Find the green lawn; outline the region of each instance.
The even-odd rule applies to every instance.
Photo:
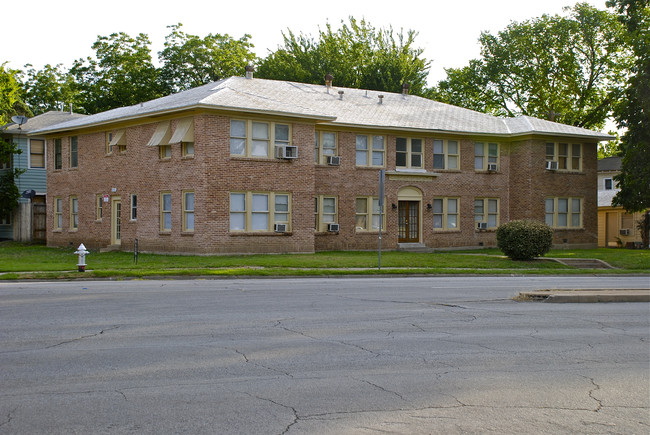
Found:
[[[527,262],[513,261],[503,256],[500,251],[493,249],[473,251],[453,251],[429,253],[382,252],[382,270],[378,270],[378,252],[323,252],[312,254],[246,255],[211,256],[139,254],[136,266],[133,254],[128,252],[90,253],[86,258],[88,271],[83,274],[76,272],[77,256],[73,253],[75,249],[50,248],[40,245],[24,245],[12,242],[1,242],[0,249],[0,279],[33,278],[64,278],[174,276],[206,276],[213,275],[236,276],[282,276],[356,274],[404,274],[408,273],[431,274],[562,274],[593,273],[593,270],[578,269],[547,260],[538,260]],[[597,273],[650,273],[650,250],[602,249],[587,250],[553,250],[545,257],[554,258],[599,258],[618,269],[598,270]]]

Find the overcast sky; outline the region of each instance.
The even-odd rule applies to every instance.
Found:
[[[112,0],[104,2],[95,2],[91,0],[35,0],[22,2],[16,0],[3,4],[3,45],[0,57],[0,63],[8,61],[10,67],[20,69],[29,62],[38,70],[48,63],[53,65],[61,63],[68,69],[74,60],[94,54],[91,46],[99,35],[106,36],[120,31],[133,36],[143,32],[148,35],[152,43],[152,58],[156,60],[158,51],[162,50],[165,36],[169,33],[168,25],[182,23],[184,32],[202,37],[210,33],[228,34],[237,39],[249,33],[257,56],[264,57],[283,43],[282,32],[290,29],[295,33],[317,36],[319,29],[329,23],[336,29],[351,16],[359,20],[363,18],[376,28],[392,28],[396,31],[417,30],[416,46],[423,48],[425,58],[432,61],[429,77],[430,86],[445,78],[444,68],[465,66],[469,60],[479,56],[478,37],[482,31],[496,32],[503,29],[512,21],[521,21],[547,14],[563,14],[563,7],[575,5],[575,0],[440,0],[392,2],[376,0],[323,0],[319,1],[277,0],[173,0]],[[605,0],[588,0],[587,2],[601,9],[606,9]]]

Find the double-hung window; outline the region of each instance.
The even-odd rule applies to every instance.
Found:
[[[193,191],[183,191],[183,207],[182,214],[183,212],[182,222],[183,232],[193,232],[195,219],[194,218],[194,209],[195,197]]]
[[[315,197],[315,206],[314,210],[315,214],[315,228],[317,232],[327,231],[329,224],[338,222],[338,202],[336,196],[318,195],[320,196]]]
[[[495,198],[476,198],[474,205],[474,214],[476,223],[486,223],[488,229],[494,229],[498,227],[499,223],[499,199]]]
[[[130,197],[130,220],[134,221],[137,220],[137,194],[131,194]]]
[[[566,198],[556,197],[554,198],[546,198],[545,203],[545,220],[546,224],[554,228],[582,228],[582,198]]]
[[[45,168],[45,141],[41,139],[30,139],[30,168]]]
[[[78,137],[73,135],[70,139],[70,168],[74,168],[78,167]]]
[[[445,169],[454,170],[459,169],[459,144],[457,140],[447,140],[435,139],[433,142],[433,165],[434,169]]]
[[[437,230],[455,230],[459,228],[459,198],[450,198],[444,197],[442,198],[434,198],[433,203],[433,228]]]
[[[315,164],[327,164],[327,158],[330,156],[337,156],[337,138],[336,133],[332,132],[315,131]]]
[[[582,162],[582,148],[581,144],[557,143],[546,143],[546,161],[553,161],[557,162],[557,170],[574,171],[580,171]]]
[[[423,140],[418,138],[404,138],[398,137],[396,140],[396,167],[401,168],[412,168],[419,169],[423,168]]]
[[[62,227],[63,219],[63,199],[57,196],[54,200],[54,216],[53,229],[56,231],[61,231]]]
[[[604,190],[613,190],[614,188],[614,183],[612,178],[605,178],[604,181]]]
[[[250,157],[269,158],[274,156],[274,146],[290,145],[290,125],[270,122],[232,119],[230,125],[230,155],[235,156]]]
[[[172,228],[172,199],[171,192],[161,192],[160,197],[160,230],[163,232],[170,232]]]
[[[78,197],[76,196],[71,196],[70,199],[70,229],[73,230],[77,230],[79,225],[78,214],[79,210],[78,205]]]
[[[382,167],[384,166],[385,140],[384,136],[364,135],[356,135],[356,166],[367,166]]]
[[[62,169],[62,139],[58,138],[54,140],[54,170],[58,170]]]
[[[499,147],[498,143],[480,142],[475,142],[475,170],[488,170],[491,166],[488,165],[496,165],[492,167],[498,167]]]
[[[290,221],[290,196],[286,193],[264,192],[230,192],[230,231],[235,232],[270,232],[274,231],[274,224],[284,224],[289,225]]]
[[[98,221],[102,220],[103,214],[103,195],[99,194],[97,195],[96,196],[96,220]]]
[[[385,228],[384,221],[385,223],[385,214],[383,214],[379,204],[379,198],[375,197],[356,197],[356,231],[379,231],[380,226],[380,222],[382,223],[381,227]]]

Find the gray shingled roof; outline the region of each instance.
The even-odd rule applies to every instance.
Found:
[[[415,96],[368,90],[331,87],[291,82],[239,77],[232,77],[223,80],[140,104],[116,109],[42,129],[37,133],[52,133],[91,126],[106,125],[121,121],[195,108],[219,109],[233,111],[274,114],[285,116],[310,119],[330,125],[409,130],[419,132],[438,132],[513,137],[532,134],[569,136],[597,140],[609,140],[610,136],[597,132],[529,117],[501,118]]]
[[[31,133],[35,131],[42,130],[49,127],[76,119],[87,117],[87,115],[66,112],[54,111],[50,111],[28,119],[26,123],[19,127],[18,124],[13,123],[8,125],[4,132],[12,134],[27,133]]]
[[[608,157],[598,160],[597,167],[597,171],[621,171],[621,157]]]

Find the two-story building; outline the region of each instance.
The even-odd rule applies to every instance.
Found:
[[[596,247],[597,239],[596,149],[598,141],[611,138],[601,133],[528,117],[504,119],[411,95],[367,90],[259,79],[248,77],[233,77],[169,96],[63,123],[36,132],[48,138],[48,246],[67,246],[82,243],[91,248],[132,249],[137,238],[140,251],[219,253],[308,252],[327,250],[376,250],[381,225],[383,249],[396,249],[405,246],[440,248],[495,246],[495,228],[507,221],[524,218],[545,221],[555,229],[555,244],[576,247]],[[379,209],[379,171],[385,171],[384,209]]]
[[[22,174],[14,180],[22,195],[17,208],[10,216],[0,216],[0,239],[9,239],[24,242],[45,242],[46,238],[46,165],[48,153],[45,137],[37,135],[33,136],[27,136],[37,130],[85,116],[69,112],[51,111],[28,119],[22,124],[9,124],[0,134],[4,140],[15,143],[21,152],[2,160],[0,170],[16,168],[24,170]]]

